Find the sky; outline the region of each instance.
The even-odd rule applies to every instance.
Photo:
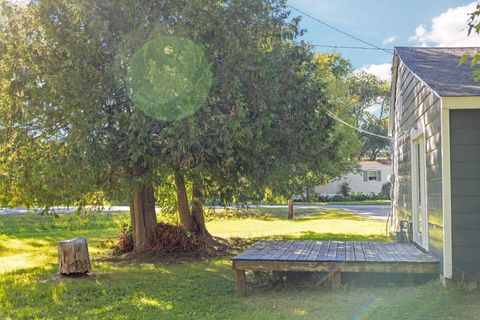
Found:
[[[467,37],[467,30],[468,14],[475,10],[476,1],[450,0],[288,0],[288,4],[343,31],[383,48],[392,48],[396,46],[446,46],[450,47],[465,46],[480,46],[480,36],[475,34]],[[378,50],[361,50],[347,49],[317,48],[317,52],[339,52],[344,57],[350,60],[356,69],[361,69],[375,74],[383,79],[389,80],[393,54]],[[328,28],[308,17],[302,17],[301,27],[307,31],[303,39],[311,44],[341,46],[360,46],[365,47],[366,45]],[[290,9],[293,15],[302,15],[294,10]]]

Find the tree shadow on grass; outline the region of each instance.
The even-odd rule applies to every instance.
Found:
[[[304,231],[299,235],[276,235],[265,238],[271,240],[306,240],[329,241],[327,240],[336,241],[377,241],[384,242],[392,240],[390,237],[380,234],[353,234],[325,233],[319,233],[311,231]]]
[[[372,221],[372,219],[358,215],[348,211],[340,209],[306,208],[295,209],[294,219],[290,220],[287,219],[287,208],[249,208],[251,209],[208,210],[206,216],[207,221],[223,220],[254,219],[266,221],[276,221],[283,220],[293,222],[291,223],[322,219],[326,220],[331,219],[361,221]]]

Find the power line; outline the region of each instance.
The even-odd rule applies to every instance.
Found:
[[[359,132],[373,136],[391,141],[392,140],[390,137],[377,134],[373,133],[357,127],[343,120],[336,115],[334,114],[330,111],[326,109],[325,109],[327,114],[335,120]]]
[[[337,28],[323,21],[304,12],[297,8],[290,5],[285,5],[288,7],[294,10],[307,17],[316,21],[329,28],[345,35],[353,39],[363,43],[377,50],[381,50],[386,52],[390,54],[394,52],[393,51],[389,49],[382,48],[374,44],[367,41],[361,39],[355,36]]]
[[[311,44],[311,46],[318,47],[326,48],[345,49],[354,49],[373,50],[380,50],[380,49],[372,47],[368,47],[352,46],[343,46],[325,45]],[[381,48],[383,50],[389,50],[391,49]]]

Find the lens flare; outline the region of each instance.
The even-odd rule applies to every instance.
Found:
[[[129,94],[135,106],[149,116],[159,120],[168,121],[180,120],[192,115],[200,109],[208,96],[212,81],[212,75],[209,64],[202,48],[190,39],[166,35],[158,35],[148,41],[133,54],[125,78]]]

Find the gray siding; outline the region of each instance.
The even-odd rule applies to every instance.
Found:
[[[427,206],[429,226],[429,250],[442,261],[443,249],[443,230],[442,197],[441,136],[441,102],[437,95],[433,92],[400,62],[397,74],[393,133],[394,145],[393,160],[394,166],[398,172],[395,178],[394,199],[394,210],[398,219],[412,221],[411,151],[409,131],[417,122],[422,122],[425,127],[427,191]]]
[[[453,277],[458,280],[473,281],[480,281],[480,208],[479,204],[480,192],[480,110],[450,110],[451,178],[452,210],[452,239]]]

